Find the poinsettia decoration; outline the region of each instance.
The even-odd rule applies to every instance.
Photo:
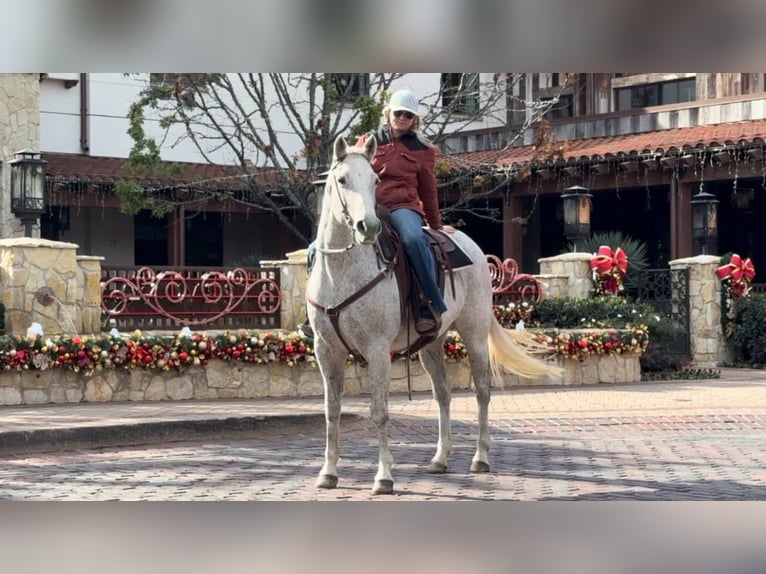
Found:
[[[743,259],[739,254],[734,253],[727,259],[725,255],[721,260],[721,264],[716,271],[717,277],[721,280],[723,287],[722,297],[725,310],[721,317],[725,336],[731,336],[734,330],[736,314],[735,307],[735,301],[749,295],[751,288],[750,284],[755,276],[755,270],[752,261],[748,258]]]
[[[611,247],[602,245],[591,259],[590,263],[597,294],[604,294],[615,295],[624,289],[623,285],[623,281],[628,269],[628,259],[626,254],[622,248],[618,247],[613,251]]]
[[[750,285],[755,275],[755,271],[754,266],[750,258],[742,259],[739,254],[733,253],[730,258],[729,262],[721,266],[716,270],[716,274],[725,286],[731,299],[736,299],[747,296],[750,291]]]

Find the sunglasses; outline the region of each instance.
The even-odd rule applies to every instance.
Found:
[[[409,120],[414,118],[415,114],[411,112],[402,110],[398,110],[393,112],[394,117],[399,118],[403,116],[405,118]]]

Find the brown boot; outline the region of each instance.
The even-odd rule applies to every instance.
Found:
[[[431,334],[437,332],[441,326],[441,322],[438,314],[434,314],[430,309],[426,308],[420,310],[420,315],[415,323],[415,328],[418,333],[422,335],[425,334]]]

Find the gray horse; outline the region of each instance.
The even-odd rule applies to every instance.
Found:
[[[319,488],[337,487],[337,465],[339,458],[339,428],[343,383],[350,349],[367,363],[367,377],[371,395],[371,418],[378,429],[379,463],[373,487],[373,494],[393,493],[392,458],[387,435],[388,401],[391,372],[391,351],[405,351],[415,325],[402,323],[396,276],[381,264],[375,245],[381,226],[375,210],[375,189],[378,178],[369,163],[377,148],[375,138],[369,138],[363,147],[348,147],[342,136],[335,140],[333,162],[328,174],[317,235],[317,259],[307,283],[308,316],[314,331],[314,351],[323,380],[325,397],[326,431],[325,460],[317,481]],[[520,342],[522,334],[504,329],[493,315],[490,271],[484,253],[466,234],[456,231],[450,236],[474,263],[455,271],[454,290],[447,288],[445,295],[448,311],[442,315],[442,328],[436,339],[419,352],[420,360],[431,381],[434,395],[439,405],[439,436],[436,452],[428,468],[430,473],[445,473],[452,448],[450,421],[451,390],[446,378],[443,345],[449,328],[457,329],[466,347],[477,400],[479,432],[471,472],[488,472],[490,440],[488,425],[491,377],[501,377],[504,369],[522,377],[535,378],[560,374],[559,369],[537,358]]]

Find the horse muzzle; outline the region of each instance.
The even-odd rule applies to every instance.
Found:
[[[357,241],[361,244],[371,244],[375,243],[381,230],[381,222],[376,218],[370,218],[356,222],[354,226],[354,231]]]

